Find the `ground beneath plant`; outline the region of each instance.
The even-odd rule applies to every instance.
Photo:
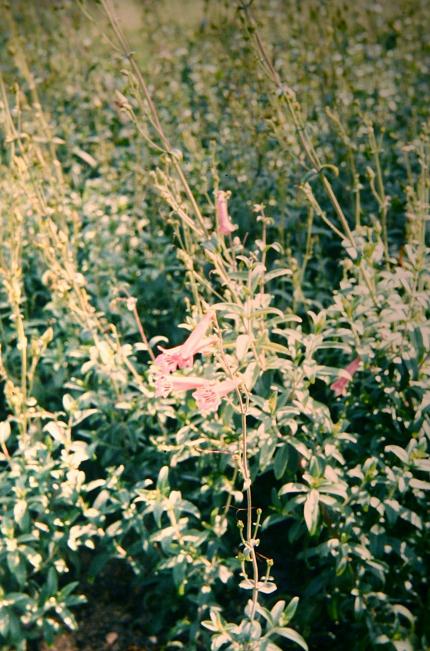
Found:
[[[78,622],[78,631],[61,633],[50,646],[43,641],[39,646],[37,651],[160,651],[161,648],[156,637],[145,634],[145,620],[136,616],[135,612],[139,611],[139,594],[133,585],[132,576],[127,567],[120,563],[111,563],[96,583],[84,586],[84,591],[89,602],[76,613],[76,618]]]
[[[89,606],[79,618],[79,630],[72,633],[63,633],[56,638],[53,645],[49,646],[45,643],[40,644],[40,651],[155,651],[159,649],[155,639],[144,641],[145,635],[136,628],[131,620],[131,616],[122,608],[103,603]]]

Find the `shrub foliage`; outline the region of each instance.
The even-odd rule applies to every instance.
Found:
[[[429,251],[428,245],[430,132],[428,92],[430,53],[425,26],[430,14],[425,0],[378,4],[333,2],[187,3],[96,3],[64,0],[58,3],[15,2],[1,5],[0,288],[0,647],[22,651],[41,638],[50,643],[61,629],[75,627],[85,578],[96,582],[114,558],[131,567],[141,600],[136,610],[162,649],[269,651],[284,649],[425,649],[430,644],[428,519],[430,406]]]

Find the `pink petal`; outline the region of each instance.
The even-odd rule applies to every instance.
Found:
[[[195,352],[200,353],[204,355],[209,354],[213,352],[214,345],[218,342],[218,338],[215,336],[211,336],[213,337],[207,337],[201,340],[198,347]]]
[[[171,385],[173,391],[186,391],[194,389],[198,389],[202,387],[206,386],[212,382],[208,379],[195,376],[170,376],[169,378]]]
[[[212,386],[202,387],[195,391],[193,395],[197,403],[198,409],[204,414],[217,410],[221,402],[220,398]]]
[[[165,398],[171,393],[172,387],[169,376],[165,375],[158,375],[156,378],[155,385],[156,389],[155,393],[156,397],[161,397]]]
[[[178,367],[181,362],[181,347],[180,346],[170,349],[164,349],[160,347],[162,353],[157,356],[154,363],[162,372],[169,373],[174,372]]]
[[[214,311],[210,310],[201,320],[194,329],[183,344],[170,349],[166,349],[160,346],[159,348],[162,352],[155,359],[154,364],[164,373],[172,373],[178,369],[191,368],[193,364],[193,358],[196,353],[205,351],[208,346],[213,343],[213,339],[205,338],[205,335],[214,316]]]
[[[221,402],[221,399],[238,387],[242,380],[240,379],[235,379],[233,380],[229,379],[218,383],[212,382],[206,386],[200,388],[192,394],[195,399],[198,407],[202,413],[208,413],[217,410]]]
[[[215,388],[217,394],[221,399],[227,395],[237,388],[241,383],[243,379],[238,378],[234,379],[228,379],[221,382],[217,384]]]
[[[332,383],[332,384],[330,388],[333,390],[336,396],[345,395],[346,393],[346,389],[349,383],[349,380],[345,378],[341,378]]]
[[[180,356],[178,359],[178,363],[177,365],[179,369],[190,368],[193,366],[193,357],[183,358],[185,357]]]

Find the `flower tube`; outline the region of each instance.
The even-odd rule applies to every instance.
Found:
[[[360,365],[361,361],[360,357],[357,357],[343,370],[350,374],[351,378],[342,377],[332,383],[330,388],[333,390],[336,396],[346,395],[347,388],[353,376],[357,371]]]
[[[194,376],[177,376],[160,374],[157,375],[155,380],[156,392],[156,397],[167,397],[171,393],[177,391],[181,392],[196,389],[198,390],[211,383],[211,381],[207,379]]]
[[[216,206],[217,226],[218,232],[222,235],[228,235],[235,231],[238,227],[232,223],[228,211],[228,207],[227,202],[229,193],[222,191],[218,191],[216,195]]]
[[[197,325],[183,344],[169,349],[165,349],[160,346],[161,353],[156,358],[154,362],[155,366],[163,373],[169,373],[173,372],[177,369],[188,368],[192,367],[194,355],[201,352],[205,352],[214,342],[215,338],[209,338],[205,337],[206,333],[213,318],[214,313],[211,309]]]

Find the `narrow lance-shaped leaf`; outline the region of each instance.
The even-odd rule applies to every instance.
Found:
[[[304,514],[305,522],[310,534],[313,535],[315,534],[318,526],[319,506],[319,494],[316,489],[312,489],[309,493],[306,499],[304,507]]]

